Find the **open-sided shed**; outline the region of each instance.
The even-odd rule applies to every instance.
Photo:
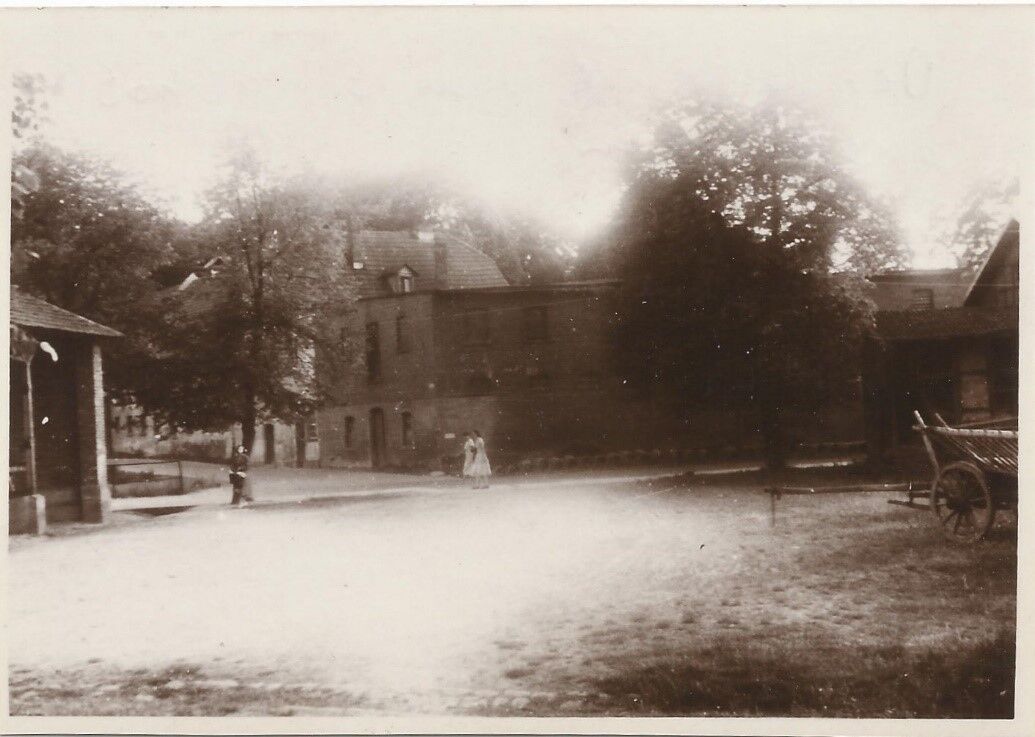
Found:
[[[10,501],[10,529],[12,533],[40,531],[42,511],[49,522],[74,520],[105,522],[110,509],[110,490],[107,482],[102,349],[103,340],[122,337],[117,331],[60,308],[12,287],[10,322],[10,420],[9,431]]]

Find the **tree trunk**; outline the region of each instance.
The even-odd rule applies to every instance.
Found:
[[[770,402],[763,402],[760,408],[760,431],[762,436],[765,467],[774,470],[785,468],[787,463],[787,439],[778,407]]]
[[[242,443],[245,447],[246,451],[250,456],[254,444],[257,414],[256,412],[254,391],[249,385],[244,391],[241,421],[242,429]]]

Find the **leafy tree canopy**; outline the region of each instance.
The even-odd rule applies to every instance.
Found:
[[[207,194],[206,215],[195,236],[219,262],[188,285],[164,290],[159,299],[164,317],[163,331],[156,337],[156,360],[137,396],[175,425],[200,429],[222,428],[233,422],[242,422],[245,445],[251,447],[255,423],[262,418],[296,419],[313,410],[328,390],[315,368],[317,354],[322,360],[345,362],[348,353],[339,336],[326,333],[327,317],[348,308],[354,293],[345,270],[338,233],[331,225],[333,215],[318,188],[302,180],[281,181],[268,175],[252,152],[246,151],[230,159],[220,183]]]
[[[130,390],[142,361],[148,355],[156,318],[149,306],[159,285],[150,278],[155,269],[172,258],[179,226],[140,194],[121,174],[106,163],[37,143],[16,154],[14,163],[36,173],[39,187],[22,198],[21,216],[12,220],[12,282],[52,303],[122,331],[127,337],[110,345],[106,372],[110,389],[117,393]]]
[[[872,324],[859,273],[901,263],[892,225],[835,164],[829,140],[786,111],[750,110],[712,105],[693,105],[671,111],[657,128],[655,141],[635,157],[624,206],[615,225],[613,242],[595,256],[594,271],[620,275],[624,284],[614,332],[616,358],[623,375],[636,386],[662,397],[674,412],[685,414],[702,405],[723,406],[752,415],[770,464],[782,464],[790,439],[787,432],[789,414],[813,410],[840,393],[857,377],[859,349]]]
[[[960,203],[954,218],[948,218],[949,226],[941,232],[939,240],[955,256],[958,266],[972,272],[978,269],[1011,218],[1015,216],[1019,191],[1019,182],[1016,178],[983,182],[972,188]]]
[[[805,269],[846,270],[864,275],[906,264],[888,207],[868,196],[839,164],[832,138],[819,122],[792,108],[745,107],[713,101],[701,101],[674,106],[662,114],[651,141],[629,155],[626,211],[651,205],[642,198],[651,191],[652,183],[673,182],[687,198],[695,199],[729,225],[744,227],[764,243],[782,248]],[[616,251],[636,239],[621,217],[607,247],[588,257],[589,269],[611,273],[622,264]],[[633,226],[651,225],[636,219]]]
[[[30,142],[37,139],[42,126],[46,121],[48,104],[45,95],[46,82],[40,74],[16,73],[13,77],[12,127],[13,149],[18,154]],[[21,217],[25,198],[39,188],[40,183],[37,174],[23,163],[13,160],[11,169],[12,215],[15,220]]]

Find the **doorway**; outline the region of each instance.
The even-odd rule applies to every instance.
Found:
[[[384,414],[382,408],[375,408],[370,410],[370,439],[371,463],[373,468],[380,468],[384,465],[385,459],[385,437]]]
[[[274,464],[275,460],[275,433],[273,424],[268,423],[263,426],[264,438],[264,460],[265,464],[270,465]]]

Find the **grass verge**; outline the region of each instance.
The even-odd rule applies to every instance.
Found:
[[[802,716],[1007,719],[1014,715],[1015,638],[1013,631],[1002,630],[992,640],[951,651],[908,652],[899,647],[879,648],[830,659],[820,651],[797,653],[793,656],[751,652],[749,648],[710,648],[697,656],[629,670],[594,682],[600,702],[592,710],[626,714],[725,716]]]

